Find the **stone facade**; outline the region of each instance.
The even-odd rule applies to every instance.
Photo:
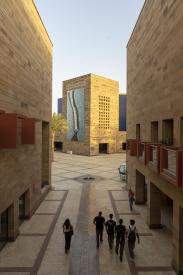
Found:
[[[4,237],[10,240],[14,240],[18,234],[20,210],[21,212],[21,219],[28,218],[32,215],[50,186],[51,182],[50,141],[50,130],[52,91],[52,44],[33,1],[31,0],[21,0],[15,1],[12,0],[8,1],[0,1],[0,38],[1,42],[0,51],[0,108],[1,112],[0,117],[0,179],[0,214],[7,218],[8,230],[8,234]]]
[[[79,77],[69,80],[63,82],[63,113],[67,118],[67,92],[73,89],[84,88],[85,103],[84,110],[84,138],[83,142],[69,141],[66,136],[63,141],[63,152],[71,151],[76,154],[88,155],[90,156],[99,154],[99,144],[105,144],[106,148],[105,149],[107,153],[114,153],[122,151],[122,143],[126,141],[125,131],[119,134],[119,89],[118,82],[99,76],[93,74],[89,74],[84,76]]]
[[[144,142],[158,143],[173,146],[172,148],[183,146],[183,111],[182,107],[183,97],[183,68],[182,64],[183,34],[183,3],[181,0],[173,1],[156,1],[146,0],[143,8],[133,32],[127,46],[127,98],[127,139],[139,139]],[[168,196],[173,202],[173,213],[172,222],[173,242],[172,263],[178,274],[183,274],[183,247],[181,233],[183,236],[183,184],[177,184],[177,171],[173,165],[180,165],[181,158],[172,164],[173,173],[169,171],[169,176],[161,175],[167,171],[160,172],[151,170],[148,165],[144,165],[137,157],[128,155],[127,154],[128,175],[128,185],[132,187],[136,194],[137,203],[143,203],[144,199],[144,185],[147,184],[147,210],[148,215],[147,220],[150,227],[155,227],[161,224],[161,198],[162,194]],[[158,157],[158,161],[163,162],[161,153]],[[166,170],[170,170],[169,164],[169,158],[167,161],[168,168]],[[175,184],[170,183],[174,180]],[[183,170],[181,166],[180,173]],[[159,152],[163,152],[161,148]]]

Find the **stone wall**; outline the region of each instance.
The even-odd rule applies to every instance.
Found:
[[[39,204],[42,196],[41,186],[43,173],[51,184],[50,141],[50,127],[51,111],[52,89],[52,44],[38,13],[33,1],[31,0],[20,0],[16,1],[12,0],[0,2],[0,63],[0,109],[8,113],[15,113],[22,117],[36,118],[35,140],[35,144],[31,145],[24,145],[18,142],[15,149],[0,149],[0,213],[8,208],[13,211],[13,228],[10,237],[14,238],[18,232],[18,198],[25,192],[27,192],[27,201],[30,201],[26,207],[26,216],[30,216]],[[47,145],[42,147],[42,121],[48,122],[48,130],[45,136],[48,140]],[[20,128],[18,132],[18,140],[20,140],[21,131],[21,119],[18,117],[18,124]],[[42,156],[46,157],[46,171],[44,170]]]
[[[136,125],[140,123],[140,140],[153,142],[151,124],[153,122],[158,122],[158,129],[157,142],[162,142],[164,137],[163,130],[163,120],[173,119],[173,145],[178,147],[183,146],[183,122],[182,124],[183,112],[182,104],[183,100],[183,68],[182,64],[183,44],[183,12],[183,1],[146,0],[139,18],[127,46],[127,139],[136,139]],[[147,220],[150,226],[153,220],[160,216],[161,218],[161,205],[156,205],[158,198],[158,192],[162,192],[173,200],[173,264],[178,274],[183,274],[183,265],[180,261],[183,257],[183,247],[181,240],[180,233],[183,227],[181,212],[183,208],[183,193],[182,189],[175,186],[160,177],[158,173],[151,171],[149,168],[138,161],[136,157],[131,157],[127,155],[128,185],[138,194],[137,190],[138,186],[144,184],[139,182],[136,172],[136,170],[145,176],[148,190],[148,199],[147,203],[148,213]]]
[[[64,81],[63,86],[63,113],[67,118],[67,91],[78,88],[84,88],[85,98],[85,134],[83,142],[68,141],[66,137],[64,138],[63,143],[63,152],[72,151],[76,154],[91,155],[99,155],[99,144],[104,143],[108,143],[107,150],[108,153],[112,153],[121,152],[120,148],[122,143],[126,141],[125,131],[123,134],[119,134],[119,89],[118,82],[110,79],[92,74],[79,77],[70,80]]]

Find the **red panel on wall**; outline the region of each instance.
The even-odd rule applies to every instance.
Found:
[[[35,144],[35,119],[33,118],[24,118],[26,119],[22,119],[22,136],[21,134],[22,140],[22,144]]]
[[[0,114],[0,148],[16,148],[17,144],[17,116],[16,114],[12,114],[4,113],[5,114]]]

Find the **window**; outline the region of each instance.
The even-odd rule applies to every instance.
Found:
[[[173,119],[165,119],[167,120],[163,120],[162,131],[162,143],[168,145],[173,145]]]
[[[158,143],[158,121],[155,121],[151,122],[151,142],[156,143]]]
[[[136,124],[136,139],[140,139],[141,136],[140,131],[140,124]]]
[[[110,97],[104,96],[99,96],[99,128],[102,129],[109,129],[110,127]]]

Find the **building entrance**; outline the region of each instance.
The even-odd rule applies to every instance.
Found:
[[[108,152],[108,144],[106,143],[102,143],[100,144],[99,145],[99,154],[107,154]]]
[[[63,143],[61,142],[55,142],[54,144],[56,152],[57,151],[62,151],[63,147]]]
[[[19,197],[19,224],[21,224],[25,219],[25,193]]]
[[[173,200],[169,198],[169,197],[162,193],[161,206],[161,224],[171,231],[172,231],[173,227]]]
[[[147,200],[147,185],[145,177],[140,171],[136,170],[136,183],[135,187],[136,185],[135,194],[136,200],[136,204],[145,204]]]
[[[4,212],[0,214],[0,251],[3,248],[6,243],[8,239],[8,210],[4,211]]]

